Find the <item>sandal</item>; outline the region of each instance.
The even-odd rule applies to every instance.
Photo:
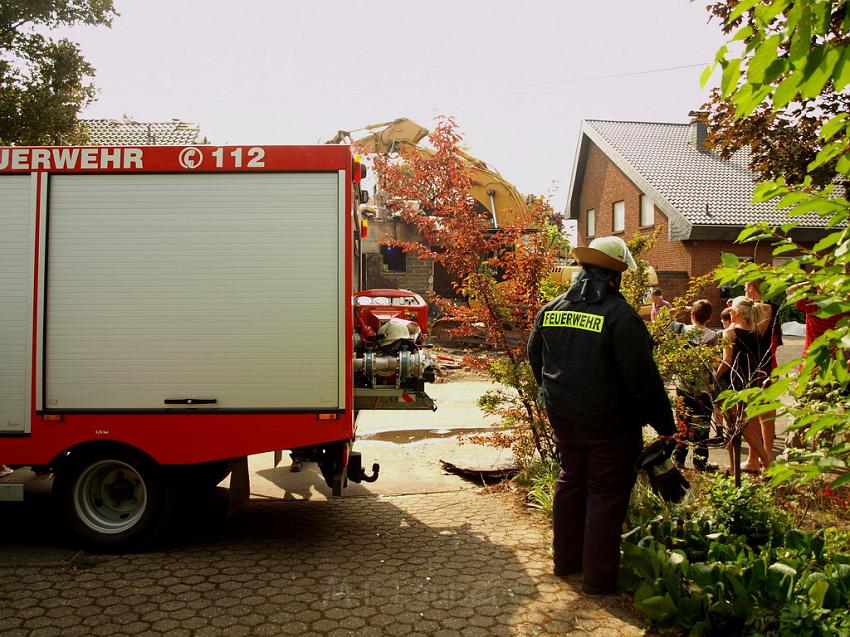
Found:
[[[741,469],[741,473],[753,476],[762,476],[762,470],[756,470],[742,466]],[[731,467],[727,467],[722,474],[726,477],[734,477],[734,469]]]

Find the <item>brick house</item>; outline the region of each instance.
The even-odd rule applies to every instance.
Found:
[[[741,151],[727,161],[703,147],[706,134],[705,123],[695,120],[688,124],[593,120],[584,120],[581,126],[565,216],[578,222],[578,245],[587,245],[594,237],[613,234],[628,239],[637,234],[650,234],[659,229],[659,238],[646,259],[656,270],[665,298],[670,299],[683,293],[690,279],[706,273],[719,264],[722,251],[764,263],[772,263],[771,247],[768,242],[735,244],[734,240],[746,224],[763,219],[776,226],[795,220],[800,226],[793,235],[797,241],[814,242],[825,234],[825,221],[814,214],[790,219],[771,203],[751,204],[756,178],[748,169],[748,152]],[[713,287],[705,292],[716,308],[722,304],[720,291]],[[717,324],[719,312],[715,311],[713,322]]]

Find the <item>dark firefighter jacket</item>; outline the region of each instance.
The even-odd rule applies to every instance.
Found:
[[[528,343],[529,360],[547,409],[559,422],[559,434],[598,439],[617,439],[638,433],[643,425],[650,424],[660,435],[670,435],[676,432],[671,407],[661,378],[652,356],[650,336],[642,320],[619,292],[611,288],[601,301],[591,304],[584,300],[572,302],[562,295],[545,305],[538,315]]]

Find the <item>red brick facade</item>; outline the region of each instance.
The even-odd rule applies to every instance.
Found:
[[[587,236],[587,210],[595,210],[595,236],[618,235],[627,240],[637,234],[649,235],[659,229],[656,245],[646,256],[647,262],[655,268],[666,299],[670,300],[684,293],[691,278],[705,274],[720,263],[721,252],[729,252],[761,262],[771,262],[770,244],[735,244],[731,241],[672,241],[668,240],[667,217],[655,206],[653,226],[640,227],[641,190],[594,144],[590,143],[582,183],[578,184],[580,207],[578,226],[579,245],[587,245],[592,238]],[[725,304],[715,286],[704,289],[703,296],[712,302],[715,309],[712,324],[719,325],[719,311]],[[624,201],[625,227],[622,232],[613,232],[613,204],[619,201]]]

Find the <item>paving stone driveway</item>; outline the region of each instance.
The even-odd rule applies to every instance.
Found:
[[[628,636],[642,634],[641,624],[625,600],[616,598],[588,599],[578,594],[579,580],[564,582],[550,575],[546,530],[540,519],[521,510],[509,496],[468,491],[385,497],[351,497],[328,501],[263,502],[254,500],[229,523],[198,524],[170,539],[165,548],[144,555],[90,556],[59,545],[43,529],[34,554],[27,551],[29,531],[6,519],[0,532],[0,635],[110,635],[132,634],[257,635],[451,635],[474,636],[595,634]]]

